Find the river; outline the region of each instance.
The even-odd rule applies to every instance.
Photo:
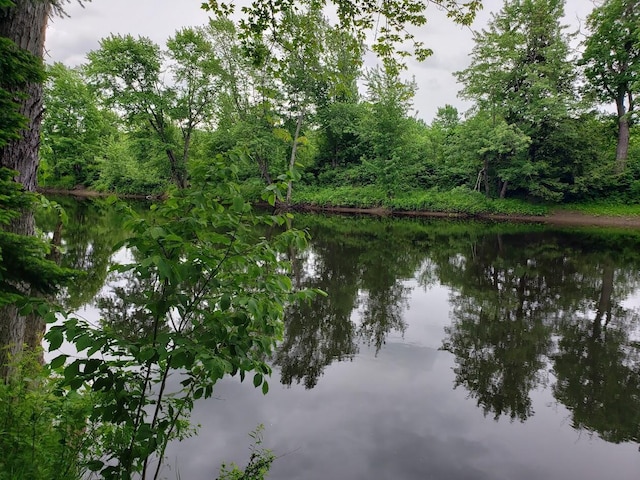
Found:
[[[308,249],[293,256],[293,284],[323,289],[329,296],[288,310],[284,339],[271,361],[275,368],[267,396],[249,382],[226,378],[217,384],[213,398],[197,401],[191,421],[200,425],[198,435],[170,446],[164,477],[195,480],[216,478],[221,462],[247,463],[251,431],[264,424],[264,445],[277,455],[270,479],[564,479],[639,478],[640,462],[640,231],[572,228],[467,221],[425,220],[297,215],[293,226],[308,229],[312,238]],[[64,291],[60,300],[88,319],[109,318],[119,298],[131,298],[136,286],[108,273],[109,264],[127,253],[112,254],[111,248],[124,235],[111,208],[102,201],[65,202],[70,221],[63,234],[62,264],[88,271],[86,278]],[[45,232],[53,230],[44,218],[40,223]]]

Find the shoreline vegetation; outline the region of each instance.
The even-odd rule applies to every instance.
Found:
[[[327,194],[331,192],[314,189],[315,195],[308,190],[302,190],[301,199],[294,198],[291,207],[292,211],[358,215],[410,217],[463,219],[468,218],[501,222],[538,223],[560,226],[581,226],[616,227],[640,229],[640,205],[629,205],[605,203],[551,205],[530,204],[522,201],[487,199],[476,192],[468,192],[470,198],[478,195],[481,200],[474,208],[463,208],[455,199],[456,195],[452,195],[448,202],[446,192],[440,192],[439,210],[427,206],[423,209],[417,208],[417,203],[404,208],[397,206],[407,202],[408,196],[380,201],[369,199],[363,195],[359,201],[359,205],[354,205],[353,198],[345,200],[342,204],[321,199],[322,192]],[[120,198],[136,200],[160,200],[166,198],[166,194],[147,195],[141,194],[121,194],[84,189],[61,189],[39,188],[38,191],[43,194],[65,195],[81,198],[97,198],[115,195]],[[253,197],[254,203],[258,205],[264,205],[257,197]],[[356,188],[353,193],[359,193]]]

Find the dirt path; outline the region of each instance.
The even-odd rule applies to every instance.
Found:
[[[591,215],[573,211],[567,211],[559,210],[542,217],[528,216],[492,216],[499,220],[535,222],[539,222],[554,225],[587,226],[616,227],[640,229],[640,216],[619,216]]]

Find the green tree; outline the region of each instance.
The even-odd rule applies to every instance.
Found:
[[[124,115],[124,119],[130,127],[148,125],[168,158],[171,179],[180,188],[187,186],[187,165],[192,136],[197,126],[212,120],[214,101],[218,90],[219,72],[218,63],[211,44],[202,29],[185,29],[178,32],[175,37],[168,41],[168,51],[164,52],[148,38],[134,38],[130,35],[124,36],[112,36],[102,40],[100,49],[88,53],[87,75],[107,106]],[[160,77],[164,60],[169,61],[169,69],[174,74],[168,87]]]
[[[511,182],[511,186],[539,197],[557,199],[562,193],[553,157],[547,158],[541,155],[542,148],[549,136],[574,110],[575,98],[573,85],[575,74],[573,64],[569,57],[569,36],[560,21],[564,14],[564,0],[507,0],[499,13],[493,15],[488,27],[475,35],[475,45],[471,55],[471,65],[466,69],[456,73],[458,80],[464,85],[461,96],[475,101],[478,109],[485,110],[497,121],[502,117],[532,139],[525,158],[530,165],[519,177],[521,182]]]
[[[492,117],[485,111],[480,111],[454,129],[455,135],[446,136],[447,143],[443,152],[445,166],[444,175],[454,175],[459,178],[458,182],[470,188],[472,187],[479,191],[484,190],[486,197],[497,194],[504,199],[510,183],[516,182],[523,176],[529,178],[532,174],[532,164],[526,160],[526,151],[532,140],[515,125],[508,123],[497,115]]]
[[[598,102],[615,102],[618,120],[618,133],[616,153],[616,170],[620,173],[626,169],[630,136],[630,129],[636,110],[633,96],[640,91],[640,83],[637,79],[640,75],[640,2],[636,0],[606,0],[592,11],[587,20],[587,25],[591,33],[583,43],[584,50],[581,61],[588,82],[587,91],[595,96]]]
[[[120,291],[120,299],[113,297],[101,303],[107,313],[120,305],[127,308],[124,314],[97,328],[77,318],[67,318],[65,322],[51,327],[46,337],[53,352],[67,339],[83,354],[74,359],[63,353],[52,361],[52,367],[61,369],[64,386],[72,391],[92,390],[98,397],[91,419],[99,429],[89,465],[104,478],[127,479],[138,473],[143,478],[157,478],[167,442],[191,433],[186,421],[196,399],[212,396],[215,383],[225,375],[253,373],[253,384],[267,394],[268,388],[266,377],[271,371],[266,361],[282,334],[284,308],[291,302],[310,298],[310,290],[294,292],[282,254],[291,244],[304,245],[305,235],[290,229],[269,240],[259,236],[258,225],[279,226],[286,221],[281,217],[255,215],[233,181],[235,168],[231,159],[218,159],[193,166],[191,187],[179,190],[173,197],[155,206],[153,215],[147,219],[125,207],[120,213],[131,220],[126,227],[132,234],[122,243],[133,251],[136,260],[118,267],[117,271],[130,275],[132,289]],[[179,375],[181,382],[173,392],[167,381],[170,375]],[[225,195],[219,195],[220,188],[226,188]]]
[[[247,164],[240,165],[240,176],[244,178],[255,176],[255,168],[262,179],[260,186],[264,184],[271,185],[276,175],[286,170],[285,159],[288,146],[284,138],[276,134],[280,120],[275,104],[279,94],[273,74],[264,61],[254,61],[246,55],[234,23],[226,18],[218,17],[210,21],[206,28],[207,35],[211,40],[220,61],[221,73],[221,83],[217,106],[217,123],[215,132],[207,136],[205,149],[206,155],[216,155],[238,148],[246,152]]]
[[[416,90],[415,81],[403,81],[394,70],[379,68],[373,68],[365,74],[365,79],[367,91],[368,112],[360,126],[360,137],[366,146],[364,161],[371,162],[376,174],[376,180],[385,190],[388,196],[392,196],[397,192],[406,172],[406,168],[411,162],[404,150],[408,145],[408,137],[410,121],[408,117]]]
[[[77,185],[92,186],[99,176],[100,162],[105,153],[105,148],[109,138],[116,134],[116,119],[98,108],[95,97],[87,85],[80,71],[66,67],[59,62],[48,68],[44,96],[45,111],[42,132],[42,143],[40,153],[42,163],[39,172],[40,183],[44,186],[59,186],[65,188],[72,188]]]

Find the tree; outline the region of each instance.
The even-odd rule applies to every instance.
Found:
[[[147,38],[143,37],[136,39],[131,36],[113,36],[103,39],[99,49],[88,54],[89,63],[86,67],[87,75],[107,106],[122,114],[129,127],[148,125],[168,157],[171,179],[181,189],[187,185],[187,164],[192,137],[196,127],[211,120],[216,97],[218,92],[219,66],[211,43],[202,29],[185,29],[176,33],[175,37],[169,40],[167,52],[161,51],[160,47]],[[169,61],[169,69],[174,75],[168,86],[162,80],[161,73],[165,59]]]
[[[172,439],[183,438],[189,430],[186,421],[196,399],[212,396],[215,383],[225,375],[253,373],[253,384],[266,394],[269,389],[266,376],[272,372],[266,361],[282,334],[284,307],[300,300],[309,300],[312,294],[310,290],[293,291],[283,253],[292,245],[303,246],[307,237],[302,232],[286,230],[268,240],[259,234],[259,226],[278,228],[285,223],[285,217],[256,215],[241,195],[234,178],[236,169],[230,158],[219,158],[193,166],[190,187],[178,191],[171,198],[155,207],[153,216],[146,218],[123,206],[120,214],[131,221],[124,228],[131,233],[123,243],[134,253],[134,261],[116,267],[119,272],[127,274],[132,283],[119,291],[127,301],[111,298],[101,304],[104,308],[124,307],[126,311],[117,316],[107,315],[109,322],[98,328],[77,318],[67,318],[64,323],[52,326],[47,334],[51,351],[57,350],[65,338],[82,354],[75,359],[63,353],[52,361],[52,367],[64,372],[63,385],[73,391],[89,388],[98,397],[92,418],[102,434],[96,436],[91,468],[101,472],[101,478],[128,479],[137,473],[143,478],[157,478],[167,444]],[[173,374],[181,381],[171,386],[167,379]],[[226,195],[218,195],[222,187]]]
[[[47,186],[59,186],[63,188],[72,188],[77,185],[90,186],[97,180],[99,173],[99,162],[104,153],[109,138],[116,134],[115,118],[98,108],[95,97],[88,87],[80,71],[66,67],[59,62],[48,68],[48,77],[45,87],[45,111],[42,132],[41,163],[39,175],[41,183]]]
[[[46,15],[51,11],[48,2],[20,2],[15,8],[12,3],[0,0],[0,189],[3,192],[0,201],[0,305],[0,379],[7,379],[13,373],[8,364],[8,357],[18,358],[25,343],[34,348],[40,344],[41,324],[38,315],[21,312],[18,303],[43,293],[52,293],[63,279],[68,278],[68,273],[46,258],[48,250],[47,245],[35,236],[35,223],[31,208],[35,199],[31,191],[35,189],[41,107],[42,81],[44,74],[41,64],[42,45]],[[42,31],[32,29],[33,25],[43,27]],[[34,25],[24,24],[32,20]]]
[[[36,175],[38,164],[38,148],[40,140],[40,126],[42,115],[42,76],[31,74],[26,75],[22,81],[10,86],[10,92],[19,97],[19,114],[28,120],[17,137],[0,149],[0,166],[18,171],[18,180],[29,191],[35,190],[37,180]],[[3,49],[6,49],[7,41],[12,42],[19,51],[24,62],[24,51],[37,59],[42,59],[44,48],[45,32],[49,15],[52,13],[52,1],[18,0],[14,6],[11,1],[3,0],[0,3],[0,38],[4,44]]]
[[[584,51],[581,61],[588,81],[587,90],[600,102],[615,102],[618,119],[618,135],[616,153],[616,169],[619,174],[625,170],[629,147],[630,129],[636,110],[633,96],[640,91],[640,20],[640,0],[607,0],[600,6],[595,8],[587,19],[587,25],[591,33],[583,43]]]
[[[501,118],[516,127],[532,139],[526,157],[531,166],[520,177],[521,181],[511,185],[539,197],[555,199],[562,195],[559,185],[554,158],[547,158],[541,155],[542,147],[552,133],[574,108],[574,96],[573,83],[575,75],[573,65],[569,58],[569,35],[565,34],[566,27],[559,23],[564,13],[564,0],[507,0],[500,12],[492,17],[488,29],[476,34],[471,64],[467,69],[456,73],[458,80],[464,85],[461,96],[475,101],[477,108],[487,111],[497,122]]]

